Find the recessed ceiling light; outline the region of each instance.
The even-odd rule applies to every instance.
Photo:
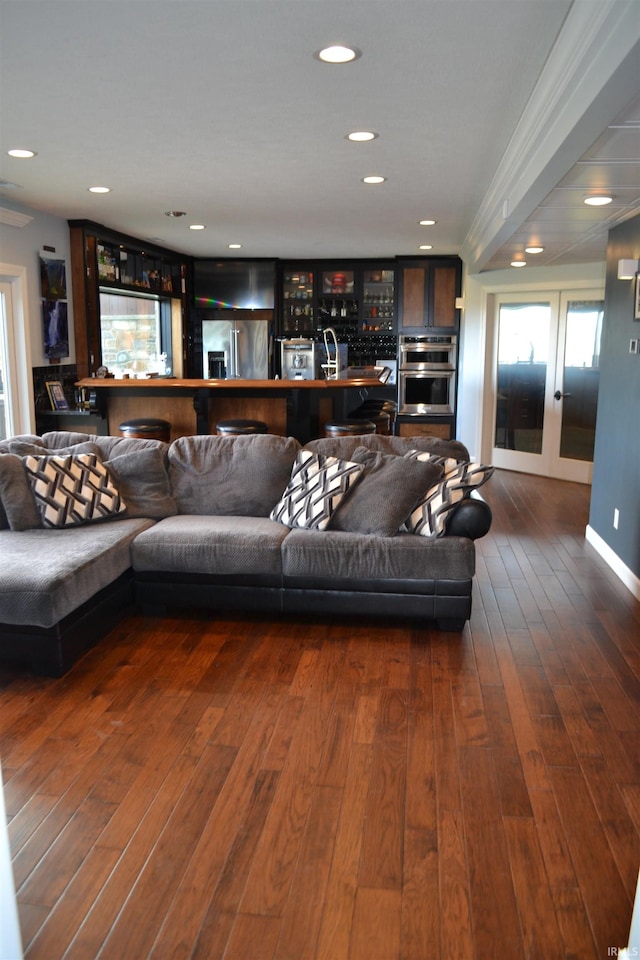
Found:
[[[322,62],[335,64],[351,62],[359,58],[363,54],[356,48],[338,44],[334,44],[315,52],[314,57],[322,61]]]
[[[8,150],[8,155],[15,158],[20,158],[24,159],[31,158],[38,155],[36,152],[29,149],[16,148]]]
[[[428,226],[435,225],[437,221],[432,219],[424,219],[419,221],[419,225],[426,226]]]
[[[105,186],[95,186],[88,188],[89,192],[97,194],[105,194],[110,192],[110,188]]]
[[[232,243],[228,244],[228,249],[240,249],[242,248],[242,244],[238,243]]]
[[[424,244],[419,246],[419,249],[424,250],[429,250],[433,249],[432,245],[426,244]]]
[[[363,178],[363,182],[367,184],[379,184],[385,182],[386,178],[382,176],[368,176]]]
[[[510,265],[517,268],[526,266],[526,261],[522,260],[517,260],[519,261],[512,261]]]
[[[195,230],[202,230],[206,229],[206,226],[202,224],[191,224],[188,229]]]
[[[370,141],[376,139],[379,135],[372,131],[355,131],[348,134],[347,137],[348,140],[356,142],[365,142]]]
[[[612,202],[613,197],[608,195],[595,195],[584,198],[584,204],[592,206],[603,206],[608,204]]]
[[[182,217],[186,215],[186,211],[174,210],[165,211],[165,216],[172,218],[178,218]]]
[[[528,253],[534,255],[543,252],[544,248],[541,246],[527,246],[524,251]]]

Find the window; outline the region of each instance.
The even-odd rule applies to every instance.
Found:
[[[114,293],[110,291],[100,290],[100,329],[102,362],[117,379],[126,374],[133,378],[142,377],[152,373],[162,376],[170,373],[171,334],[169,305],[157,297]]]

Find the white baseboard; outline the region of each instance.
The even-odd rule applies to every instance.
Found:
[[[607,543],[595,532],[591,526],[587,525],[585,533],[586,540],[590,543],[602,558],[630,591],[634,595],[636,599],[640,601],[640,579],[634,574],[632,570],[625,565]]]

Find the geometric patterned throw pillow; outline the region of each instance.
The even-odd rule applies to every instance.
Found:
[[[457,470],[459,461],[454,458],[449,458],[417,450],[412,450],[403,455],[408,459],[414,459],[425,462],[429,462],[442,467],[443,473],[445,477]]]
[[[59,527],[90,522],[113,516],[125,510],[126,506],[119,494],[105,466],[94,453],[62,456],[28,456],[23,460],[42,520],[44,527]]]
[[[494,471],[495,467],[472,463],[458,463],[455,469],[446,475],[443,480],[431,487],[414,509],[405,524],[409,532],[425,537],[438,537],[444,534],[448,515],[471,488],[480,486],[490,478]]]
[[[364,465],[309,451],[300,451],[293,466],[290,480],[280,500],[271,512],[270,518],[287,526],[323,530],[327,527],[337,507],[365,469]]]

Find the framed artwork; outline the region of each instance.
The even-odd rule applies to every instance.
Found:
[[[61,358],[69,357],[67,284],[65,260],[57,257],[47,248],[40,253],[41,298],[43,322],[43,343],[44,353],[51,363],[59,363]]]
[[[53,410],[69,410],[69,405],[64,393],[61,381],[47,381],[46,386],[49,396],[51,404]]]
[[[67,300],[66,270],[66,265],[64,260],[56,259],[41,253],[40,258],[41,290],[41,295],[43,299],[50,300]]]
[[[43,340],[45,356],[51,360],[61,359],[69,356],[69,340],[68,325],[67,302],[60,300],[42,300],[43,322]]]
[[[640,320],[640,273],[637,273],[634,282],[635,286],[634,297],[634,320]]]

